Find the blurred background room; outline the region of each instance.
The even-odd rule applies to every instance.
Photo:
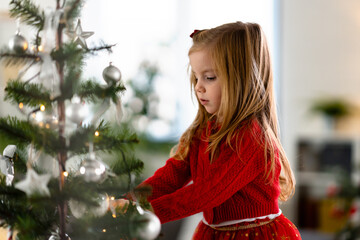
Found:
[[[111,62],[121,70],[127,90],[123,98],[123,120],[135,130],[141,139],[139,146],[135,148],[136,154],[146,165],[142,175],[144,179],[153,174],[155,170],[163,165],[169,156],[170,150],[195,116],[197,105],[194,97],[192,101],[188,73],[188,61],[187,52],[191,44],[190,34],[196,29],[203,29],[234,21],[257,22],[262,26],[267,36],[271,50],[274,69],[276,94],[282,142],[297,179],[297,188],[293,198],[280,206],[285,215],[298,226],[304,240],[360,239],[360,66],[360,0],[354,0],[191,0],[87,0],[81,18],[82,30],[96,32],[87,41],[88,46],[103,41],[110,44],[116,44],[112,54],[103,53],[87,62],[84,73],[103,83],[102,71]],[[202,215],[198,214],[182,220],[165,224],[163,228],[163,239],[189,240]],[[15,21],[8,16],[8,0],[0,0],[0,46],[6,46],[17,29]],[[6,68],[0,64],[0,115],[5,116],[11,112],[20,114],[17,109],[3,101],[5,81],[17,75],[20,68]],[[55,6],[55,0],[33,0],[42,7]],[[28,40],[33,37],[33,30],[20,25],[21,32]],[[115,116],[109,115],[107,119],[112,120]],[[1,147],[6,146],[0,140]]]

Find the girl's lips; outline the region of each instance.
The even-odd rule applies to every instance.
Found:
[[[203,99],[199,99],[201,104],[203,105],[209,102],[208,100]]]

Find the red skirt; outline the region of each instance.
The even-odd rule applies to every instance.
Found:
[[[282,214],[281,215],[272,220],[266,219],[262,220],[258,220],[254,222],[248,223],[244,223],[223,227],[213,228],[205,224],[201,221],[198,225],[193,236],[192,240],[268,240],[302,240],[299,232],[295,225]]]

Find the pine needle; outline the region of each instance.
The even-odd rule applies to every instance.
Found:
[[[23,103],[24,106],[34,107],[38,107],[42,104],[46,106],[51,105],[50,94],[46,89],[44,89],[43,85],[34,83],[26,83],[19,80],[13,80],[8,82],[7,86],[5,89],[6,94],[4,99],[5,101],[9,100],[11,102],[16,104]]]
[[[19,18],[24,22],[30,25],[37,27],[38,29],[42,29],[44,24],[44,13],[40,12],[39,7],[34,4],[31,0],[11,0],[10,5],[10,16],[15,18]]]

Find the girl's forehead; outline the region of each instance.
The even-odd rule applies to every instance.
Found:
[[[208,51],[202,50],[201,51],[197,51],[190,54],[189,57],[190,63],[192,70],[196,72],[196,71],[201,70],[202,72],[205,71],[212,71],[213,69],[213,67],[212,60]]]

